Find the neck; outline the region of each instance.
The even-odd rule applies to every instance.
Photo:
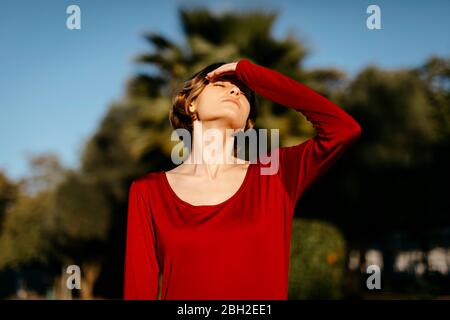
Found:
[[[192,150],[188,157],[184,162],[184,164],[188,164],[193,166],[193,173],[197,175],[205,174],[211,179],[215,178],[223,171],[237,163],[244,163],[246,162],[233,156],[234,136],[235,130],[231,129],[220,123],[213,121],[203,122],[196,120],[193,124]]]

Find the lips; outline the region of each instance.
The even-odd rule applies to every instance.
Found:
[[[224,99],[221,101],[227,101],[235,103],[239,108],[240,106],[240,105],[238,101],[230,98],[226,98],[228,99]]]

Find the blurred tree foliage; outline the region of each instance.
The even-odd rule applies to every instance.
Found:
[[[53,154],[34,156],[30,159],[31,175],[17,183],[16,188],[19,192],[14,202],[6,210],[2,231],[0,235],[0,268],[5,267],[12,267],[16,268],[34,262],[47,262],[52,247],[50,237],[53,224],[52,209],[52,193],[60,180],[63,172],[57,157]]]
[[[0,263],[0,268],[7,266],[16,267],[33,262],[47,262],[49,252],[52,248],[50,240],[51,221],[49,213],[51,198],[49,192],[44,192],[36,196],[30,196],[22,195],[11,208],[7,213],[0,241],[0,252],[1,256]]]
[[[327,223],[320,221],[301,219],[294,218],[292,226],[291,257],[291,261],[289,275],[289,299],[338,299],[343,297],[343,282],[345,269],[346,253],[346,244],[343,236],[337,228]]]
[[[430,161],[432,150],[430,146],[441,138],[439,134],[441,120],[437,116],[438,109],[430,102],[426,85],[415,70],[389,71],[383,71],[373,67],[368,67],[362,71],[350,85],[344,102],[361,121],[361,125],[365,128],[364,145],[360,150],[362,163],[375,167],[391,165],[407,167],[417,166]]]
[[[2,228],[4,219],[6,215],[6,211],[9,206],[14,202],[18,194],[18,186],[12,181],[0,170],[0,235]]]
[[[93,289],[93,283],[97,278],[110,225],[110,209],[108,203],[99,189],[75,172],[64,170],[54,154],[37,156],[31,159],[32,175],[19,183],[22,191],[13,204],[7,209],[0,238],[0,269],[11,268],[17,270],[27,269],[29,265],[45,265],[59,273],[62,268],[72,264],[80,264],[84,274],[90,277],[84,277],[82,296],[91,298]],[[2,182],[2,197],[6,199],[14,194],[6,182]],[[60,277],[58,273],[53,276]]]

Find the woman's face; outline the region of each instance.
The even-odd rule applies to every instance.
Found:
[[[244,128],[250,112],[250,90],[241,82],[233,76],[223,76],[211,80],[202,91],[193,103],[198,115],[199,121],[212,121],[216,120],[226,128],[237,129]]]

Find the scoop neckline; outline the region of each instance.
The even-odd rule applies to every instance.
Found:
[[[188,202],[180,198],[175,192],[171,186],[169,182],[165,171],[161,170],[160,175],[165,186],[168,190],[174,200],[178,203],[186,207],[194,209],[211,208],[215,208],[223,206],[237,198],[244,190],[249,181],[250,173],[252,169],[256,164],[251,162],[250,163],[246,171],[244,179],[237,191],[231,196],[225,200],[219,203],[210,205],[195,205]]]

